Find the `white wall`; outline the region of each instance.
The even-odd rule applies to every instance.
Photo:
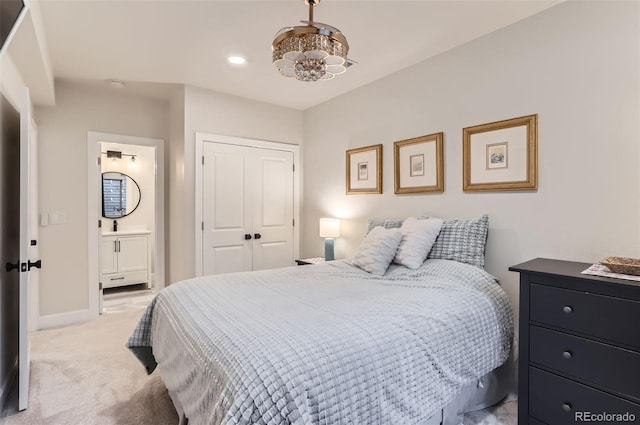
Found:
[[[484,213],[491,215],[486,269],[500,279],[517,310],[518,275],[507,271],[509,266],[538,256],[592,262],[609,255],[640,257],[640,124],[640,35],[638,2],[567,2],[304,112],[305,170],[302,256],[322,256],[323,241],[318,236],[318,218],[325,216],[343,217],[343,237],[336,239],[336,258],[350,256],[362,239],[367,219],[373,217],[403,217],[422,214],[444,217],[476,217]],[[462,128],[534,113],[539,113],[539,187],[538,191],[477,193],[462,193]],[[445,133],[445,190],[444,194],[393,195],[393,142],[440,131]],[[345,150],[352,148],[383,143],[383,195],[345,195]]]
[[[193,87],[187,86],[185,90],[184,105],[184,140],[183,151],[172,142],[172,156],[176,161],[175,166],[176,186],[170,194],[172,204],[181,210],[175,216],[172,212],[171,223],[171,249],[181,253],[178,255],[170,255],[170,282],[195,276],[195,225],[194,221],[195,135],[196,131],[294,144],[301,144],[303,138],[302,125],[302,112],[291,109]]]
[[[39,207],[41,212],[64,212],[67,223],[40,227],[40,252],[43,264],[40,276],[40,316],[88,309],[87,268],[87,149],[87,132],[92,131],[162,139],[166,140],[169,132],[169,102],[127,96],[124,92],[96,91],[86,87],[81,88],[65,82],[58,82],[56,86],[56,107],[37,107],[35,113],[39,131]]]
[[[136,161],[132,164],[130,156],[124,156],[114,165],[112,159],[107,159],[106,155],[102,155],[102,172],[118,172],[130,176],[138,185],[140,192],[140,203],[132,213],[124,217],[117,219],[119,231],[130,230],[151,230],[149,237],[149,248],[151,252],[151,273],[155,273],[155,239],[156,235],[155,214],[156,191],[155,184],[155,148],[146,146],[102,142],[101,149],[103,153],[109,150],[121,151],[123,154],[136,155]],[[114,220],[103,218],[103,230],[112,230]],[[127,201],[134,196],[134,191],[127,189]]]
[[[21,74],[9,52],[5,50],[0,56],[0,90],[15,108],[20,111],[22,100],[23,92],[25,84]]]
[[[170,100],[170,137],[165,156],[166,170],[165,175],[168,181],[165,185],[168,192],[165,203],[165,209],[169,212],[165,216],[165,221],[169,231],[166,235],[165,243],[166,247],[166,286],[178,280],[175,271],[179,269],[183,262],[180,253],[186,242],[183,242],[183,221],[185,216],[181,201],[184,197],[182,192],[184,187],[184,154],[185,134],[184,129],[185,93],[184,86],[181,86]]]

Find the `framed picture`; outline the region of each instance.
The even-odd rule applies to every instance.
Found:
[[[537,189],[537,114],[525,116],[471,127],[463,128],[463,191],[525,190]]]
[[[434,192],[444,192],[443,132],[433,134],[395,142],[394,147],[394,178],[396,194]]]
[[[382,194],[382,144],[349,150],[346,151],[346,194]]]

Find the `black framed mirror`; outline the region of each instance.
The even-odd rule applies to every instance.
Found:
[[[126,174],[118,172],[104,172],[102,175],[102,216],[105,218],[115,219],[124,217],[132,213],[139,206],[141,199],[141,192],[138,183],[131,177]]]

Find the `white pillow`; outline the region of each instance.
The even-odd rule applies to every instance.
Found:
[[[383,276],[392,261],[402,238],[402,232],[398,229],[386,229],[382,227],[374,227],[367,235],[352,257],[352,264],[372,274]]]
[[[443,219],[435,218],[423,219],[419,220],[413,217],[409,217],[404,222],[400,229],[402,233],[402,239],[395,256],[394,262],[405,266],[411,269],[416,269],[420,267],[427,257],[438,236],[443,223]]]

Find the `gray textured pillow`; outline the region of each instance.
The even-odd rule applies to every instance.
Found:
[[[406,218],[382,218],[378,219],[372,219],[368,221],[365,236],[375,227],[382,227],[388,229],[397,228],[401,228]],[[431,218],[427,216],[420,216],[416,218],[419,220]]]
[[[476,219],[445,219],[439,234],[427,258],[428,259],[441,259],[452,260],[473,265],[480,268],[484,268],[484,260],[485,248],[488,231],[488,215],[486,214]]]
[[[402,238],[402,232],[398,229],[388,229],[378,226],[373,229],[365,238],[352,257],[352,264],[372,274],[381,276],[384,275],[395,255]]]

